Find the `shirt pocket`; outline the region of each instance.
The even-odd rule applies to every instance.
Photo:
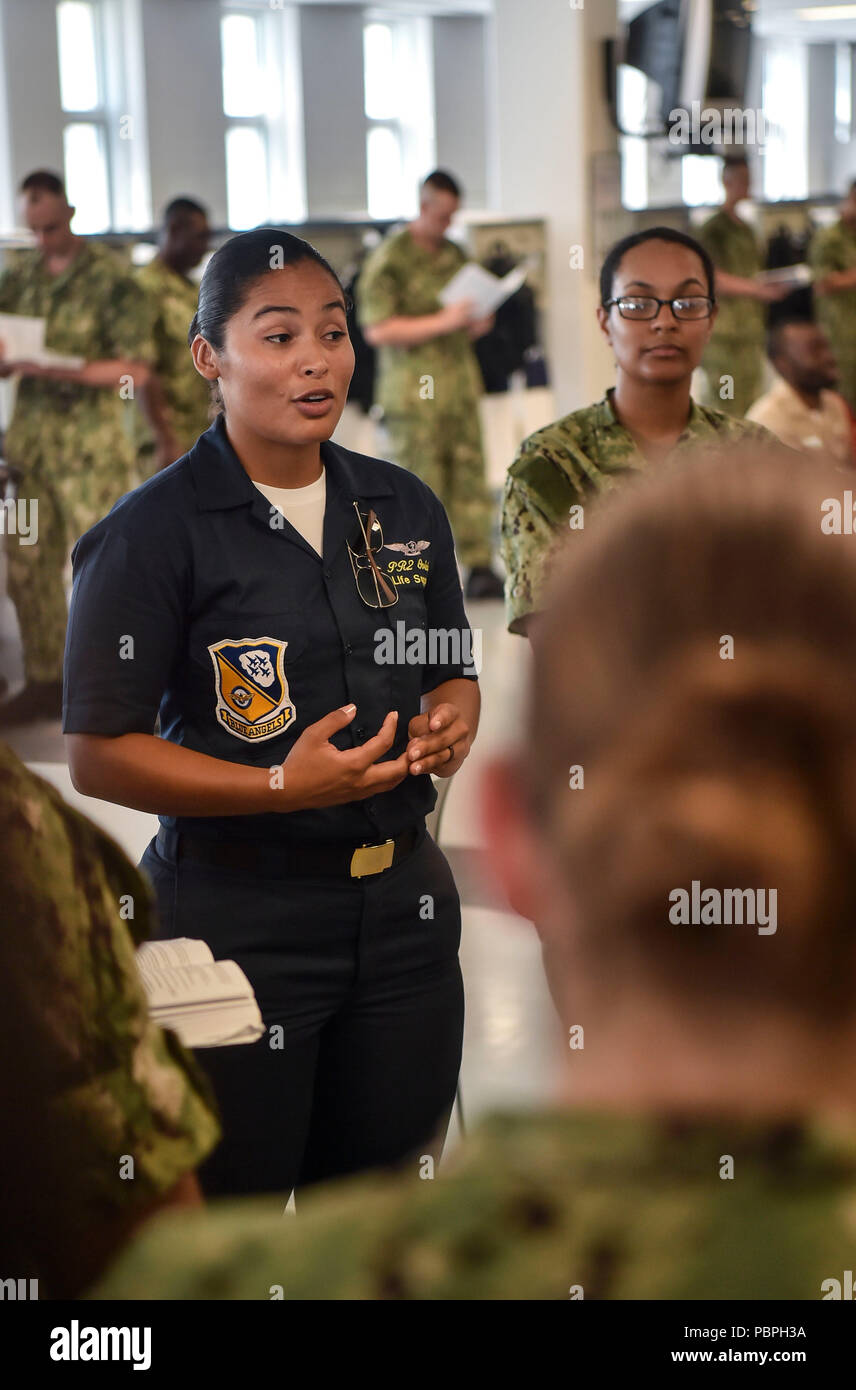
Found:
[[[203,615],[192,624],[190,639],[190,658],[211,669],[211,649],[226,643],[244,647],[264,642],[283,646],[284,658],[288,663],[299,659],[305,653],[308,643],[308,628],[304,612],[296,608],[274,610],[229,610]]]

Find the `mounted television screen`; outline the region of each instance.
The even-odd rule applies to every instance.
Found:
[[[734,106],[745,107],[752,41],[750,13],[740,4],[734,4],[732,0],[714,0],[712,30],[706,88],[703,98],[708,103],[723,103]]]
[[[628,25],[623,62],[641,70],[660,87],[662,94],[662,111],[667,114],[680,101],[683,51],[683,33],[682,16],[685,0],[658,0],[635,17]]]
[[[661,120],[667,126],[670,111],[677,107],[690,108],[695,101],[702,106],[744,106],[752,41],[750,11],[745,0],[659,0],[636,15],[627,26],[624,62],[645,72],[662,89]]]

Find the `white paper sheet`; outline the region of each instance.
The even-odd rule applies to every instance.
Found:
[[[44,342],[46,322],[45,318],[0,312],[0,341],[3,347],[3,356],[6,360],[37,361],[44,348]]]
[[[474,262],[469,262],[458,271],[440,292],[439,297],[444,306],[464,300],[472,300],[474,305],[473,314],[474,319],[487,317],[522,286],[526,278],[526,267],[518,266],[501,279]]]
[[[54,352],[44,346],[46,323],[44,318],[15,314],[1,313],[0,318],[0,342],[2,346],[2,356],[8,361],[27,361],[43,366],[52,366],[69,370],[78,370],[85,365],[86,357]]]

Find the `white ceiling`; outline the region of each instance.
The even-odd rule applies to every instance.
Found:
[[[488,14],[492,12],[494,0],[385,0],[377,0],[373,5],[372,0],[287,0],[288,4],[297,3],[301,5],[337,3],[359,5],[370,13],[375,10],[380,14],[419,14],[442,15]],[[273,7],[272,0],[241,0],[241,5],[267,10]],[[599,0],[590,0],[590,3],[597,4]],[[520,0],[521,4],[528,0]]]
[[[856,18],[843,18],[831,13],[829,18],[812,20],[806,18],[800,13],[806,11],[843,10],[842,6],[831,0],[758,0],[754,31],[763,36],[794,37],[813,43],[825,43],[839,41],[856,41]]]
[[[856,18],[843,18],[836,16],[821,20],[804,19],[799,11],[809,10],[841,9],[835,0],[755,0],[753,30],[760,36],[793,37],[812,43],[824,43],[840,41],[856,41]],[[650,4],[653,0],[619,0],[619,13],[625,22]],[[856,0],[850,0],[851,6]]]

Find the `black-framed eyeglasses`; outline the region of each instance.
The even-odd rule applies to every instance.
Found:
[[[348,552],[359,596],[368,607],[380,609],[392,606],[399,600],[397,590],[382,572],[374,557],[384,544],[381,524],[373,509],[362,513],[356,500],[353,504],[357,522],[352,542],[348,541]]]
[[[709,318],[714,306],[714,300],[706,296],[683,296],[668,300],[650,296],[626,295],[604,301],[603,308],[608,309],[615,305],[623,318],[634,320],[651,320],[656,319],[662,306],[668,304],[675,319],[683,321],[699,320]]]

